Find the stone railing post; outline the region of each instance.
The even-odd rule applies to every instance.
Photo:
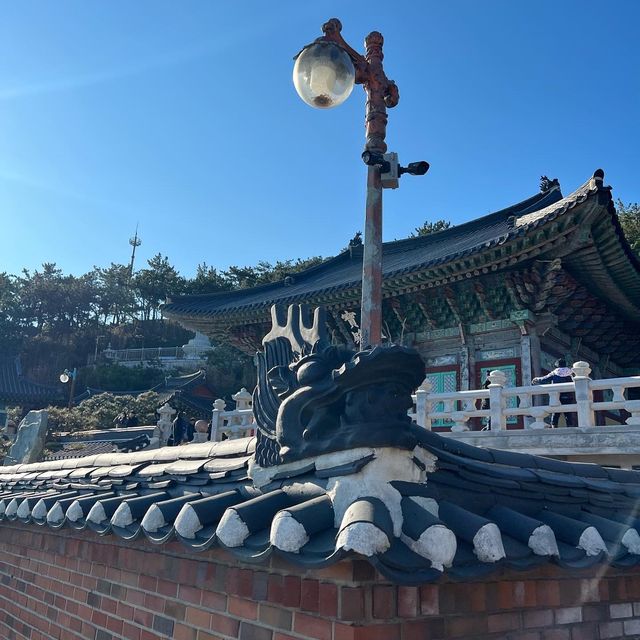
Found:
[[[222,414],[226,407],[226,402],[222,399],[216,399],[213,404],[212,419],[212,426],[211,430],[210,441],[218,441],[218,436],[219,432],[223,425],[223,418]]]
[[[640,425],[640,400],[633,400],[625,402],[625,409],[631,414],[629,418],[626,419],[625,424],[630,425]]]
[[[574,363],[572,368],[574,376],[576,404],[577,404],[577,427],[592,427],[596,426],[595,413],[592,409],[593,395],[590,385],[591,381],[589,377],[591,369],[588,363],[584,361],[579,361]]]
[[[172,430],[172,420],[176,410],[171,407],[167,402],[160,409],[156,410],[160,417],[154,430],[154,436],[159,438],[159,446],[166,446]]]
[[[233,395],[232,398],[236,404],[236,411],[252,409],[252,394],[243,387],[240,391]],[[250,425],[253,421],[253,415],[245,414],[239,416],[234,420],[234,424],[245,426]]]
[[[208,424],[206,420],[196,420],[195,427],[195,431],[191,443],[197,443],[206,442],[207,438]]]
[[[427,377],[416,391],[416,421],[418,425],[428,430],[431,430],[431,420],[428,414],[430,405],[428,402],[428,395],[433,391],[433,384]]]
[[[236,409],[239,410],[250,409],[252,405],[252,395],[247,389],[243,387],[240,391],[233,395],[232,394],[232,398],[236,404]]]
[[[491,430],[502,430],[506,429],[506,418],[503,411],[504,407],[503,393],[503,389],[507,381],[506,376],[501,370],[492,370],[489,375],[490,383],[488,387],[490,396],[490,404]]]

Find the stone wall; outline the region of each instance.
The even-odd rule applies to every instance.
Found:
[[[364,561],[345,561],[325,570],[305,571],[279,561],[264,565],[240,565],[222,550],[190,555],[182,545],[170,544],[157,547],[144,541],[125,542],[114,537],[96,538],[94,533],[40,530],[4,521],[0,527],[0,636],[4,639],[61,640],[156,640],[170,638],[181,640],[438,640],[451,638],[481,640],[598,640],[640,637],[640,575],[639,571],[570,572],[552,566],[528,573],[513,573],[466,582],[403,587],[387,583]]]

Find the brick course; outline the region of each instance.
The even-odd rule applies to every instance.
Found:
[[[513,573],[470,582],[450,582],[417,586],[391,585],[361,561],[346,561],[318,571],[300,569],[275,558],[269,565],[244,566],[224,551],[212,550],[195,555],[178,543],[156,546],[142,540],[126,542],[114,537],[97,538],[93,533],[70,530],[51,531],[3,521],[0,531],[0,638],[11,640],[300,640],[607,640],[640,638],[640,573],[616,570],[571,572],[550,566],[527,574]]]

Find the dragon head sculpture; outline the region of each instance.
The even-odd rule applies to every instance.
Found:
[[[287,308],[272,306],[272,329],[263,339],[264,350],[257,354],[258,382],[254,395],[254,410],[259,433],[255,461],[264,467],[297,460],[320,454],[366,446],[390,446],[412,450],[417,441],[417,431],[406,413],[412,404],[411,394],[425,377],[425,365],[416,351],[398,345],[378,346],[358,352],[339,346],[331,345],[327,337],[324,310],[318,307],[313,314],[305,305],[292,305]]]

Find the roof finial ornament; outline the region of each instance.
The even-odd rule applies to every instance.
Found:
[[[362,232],[359,230],[349,242],[348,246],[348,250],[351,258],[355,255],[361,255],[355,252],[359,249],[361,252],[363,245],[362,236]]]
[[[361,246],[363,244],[362,237],[362,233],[361,231],[357,231],[353,238],[349,240],[349,247]]]
[[[545,192],[549,191],[555,187],[560,187],[558,178],[551,179],[544,175],[542,175],[540,179],[540,191],[544,193]]]

